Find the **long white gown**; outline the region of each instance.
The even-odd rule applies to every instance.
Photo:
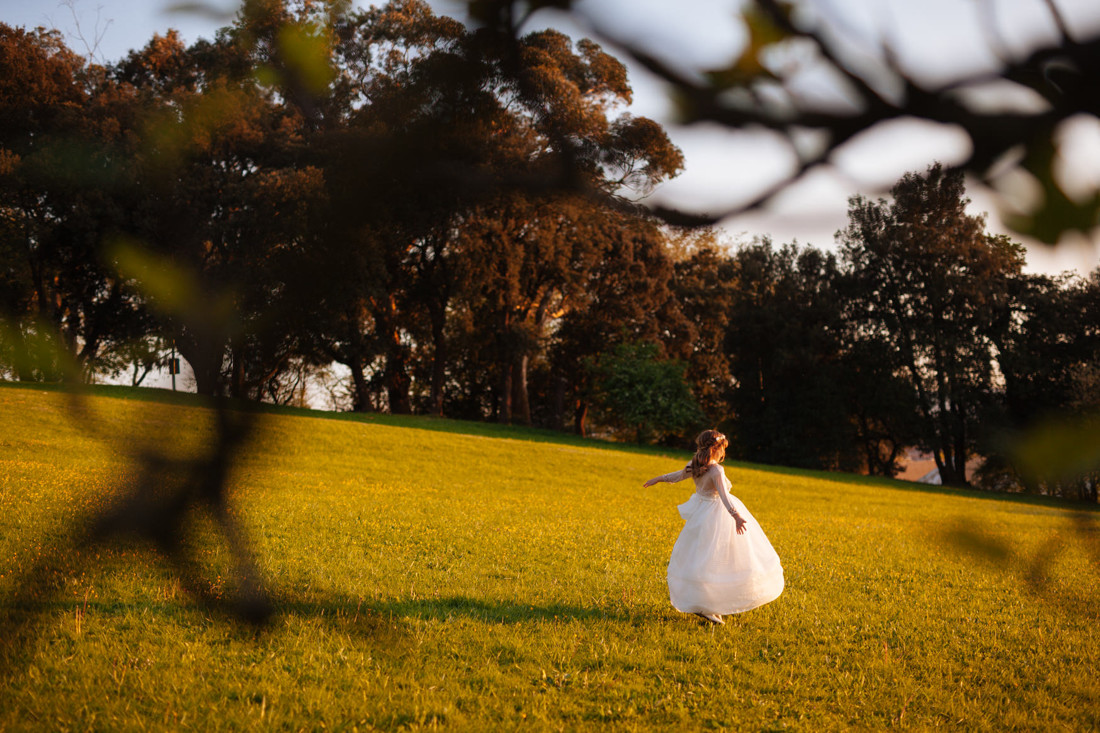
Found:
[[[759,524],[741,501],[728,493],[731,485],[720,466],[712,464],[702,476],[695,478],[695,492],[688,501],[677,508],[686,523],[676,541],[670,557],[667,576],[671,603],[679,611],[689,613],[735,614],[750,610],[776,599],[784,588],[783,570],[779,558]],[[692,476],[686,468],[659,478],[674,484]],[[747,523],[744,533],[738,536],[735,521],[729,510],[732,506]]]

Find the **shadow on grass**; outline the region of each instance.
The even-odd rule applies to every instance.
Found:
[[[1037,548],[1025,549],[1010,536],[965,517],[960,517],[940,530],[941,541],[957,548],[960,558],[969,558],[984,565],[992,571],[997,571],[1016,578],[1031,595],[1043,601],[1048,608],[1057,609],[1069,617],[1084,618],[1095,617],[1097,610],[1096,587],[1086,579],[1079,584],[1070,584],[1056,578],[1057,567],[1063,555],[1078,552],[1086,554],[1094,568],[1100,568],[1100,523],[1095,512],[1075,512],[1068,515],[1073,523],[1068,531],[1048,533]]]
[[[276,599],[274,607],[276,615],[287,617],[334,619],[339,621],[367,617],[375,620],[371,623],[402,624],[410,620],[447,621],[465,619],[492,624],[511,625],[552,621],[595,621],[600,620],[627,621],[633,619],[632,615],[600,607],[582,607],[558,603],[534,605],[507,600],[487,600],[461,596],[418,599],[399,598],[381,599],[361,599],[348,596],[340,596],[310,600],[281,596]]]
[[[411,643],[411,627],[419,621],[445,623],[464,620],[490,625],[516,625],[579,621],[588,622],[604,621],[629,622],[637,620],[635,615],[605,608],[560,604],[534,605],[504,600],[486,600],[460,596],[426,599],[397,598],[377,600],[338,594],[320,594],[314,599],[304,599],[289,593],[275,591],[272,595],[271,616],[266,624],[258,625],[244,621],[230,609],[204,602],[191,602],[187,600],[127,601],[54,599],[19,605],[5,604],[7,614],[28,614],[44,621],[45,617],[61,616],[63,628],[83,629],[82,634],[97,626],[110,628],[112,618],[125,625],[127,619],[139,619],[142,627],[158,628],[170,638],[170,626],[214,628],[240,643],[266,644],[275,635],[295,635],[309,628],[323,627],[326,633],[344,634],[366,644],[394,649]],[[19,638],[8,639],[6,661],[14,673],[29,663],[34,634],[27,634],[28,629],[19,629]]]
[[[604,607],[586,607],[561,603],[534,605],[511,600],[490,600],[459,596],[415,599],[411,598],[372,599],[337,593],[316,593],[306,597],[286,589],[269,588],[270,614],[265,623],[259,625],[243,620],[230,604],[208,597],[203,601],[186,594],[179,600],[148,600],[136,601],[61,599],[56,598],[7,600],[0,607],[0,615],[40,621],[59,615],[88,629],[95,619],[140,617],[142,625],[163,628],[170,625],[215,627],[241,643],[264,643],[273,635],[299,632],[297,624],[307,627],[324,627],[327,632],[345,634],[368,644],[398,647],[408,643],[413,625],[422,621],[445,623],[465,620],[490,625],[510,625],[606,621],[635,623],[641,619],[653,620],[657,616]],[[28,663],[33,639],[37,634],[16,625],[18,637],[9,637],[0,647],[0,658],[16,671]]]

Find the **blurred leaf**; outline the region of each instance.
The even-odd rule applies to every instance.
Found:
[[[782,41],[789,37],[788,32],[774,24],[771,19],[754,7],[745,11],[742,16],[747,32],[747,39],[745,47],[739,58],[729,67],[709,71],[706,75],[711,85],[719,89],[725,89],[746,85],[757,79],[774,79],[774,75],[762,65],[760,56],[766,48]]]
[[[1075,201],[1069,198],[1054,178],[1053,165],[1055,150],[1053,139],[1048,135],[1036,141],[1031,147],[1023,165],[1038,184],[1042,194],[1042,200],[1035,211],[1025,214],[1013,214],[1005,216],[1006,224],[1017,232],[1031,236],[1047,244],[1056,245],[1062,234],[1067,231],[1091,232],[1100,222],[1100,193],[1096,193],[1090,198],[1080,201]]]
[[[1019,440],[1016,447],[1016,463],[1024,473],[1037,478],[1065,479],[1079,477],[1100,469],[1100,418],[1093,416],[1074,420],[1054,420],[1032,429]]]
[[[279,49],[284,63],[309,93],[316,95],[323,93],[336,75],[330,63],[331,50],[328,40],[321,34],[316,26],[305,24],[287,24],[279,30],[278,39]]]
[[[210,3],[198,2],[181,2],[169,5],[162,10],[168,14],[187,14],[205,18],[228,24],[236,17],[236,7],[239,3],[234,3],[232,8],[220,7]]]
[[[111,250],[119,273],[124,277],[134,280],[143,293],[149,297],[151,305],[167,315],[178,317],[187,322],[205,327],[228,323],[234,312],[233,299],[227,293],[212,298],[202,288],[193,273],[172,263],[168,258],[157,256],[129,241],[119,239]]]
[[[218,138],[229,134],[246,124],[252,106],[239,89],[213,86],[201,95],[187,100],[177,109],[162,109],[145,128],[144,137],[150,153],[163,169],[174,172],[188,157],[209,149]]]
[[[255,68],[254,73],[254,77],[259,84],[266,87],[273,87],[277,86],[280,80],[279,72],[273,67],[269,65],[262,65]]]

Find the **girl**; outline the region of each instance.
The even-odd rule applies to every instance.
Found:
[[[741,613],[770,602],[779,596],[784,586],[783,571],[777,554],[742,502],[728,493],[731,485],[719,464],[724,460],[728,440],[716,430],[706,430],[696,438],[696,453],[684,469],[651,479],[643,485],[647,487],[659,482],[675,483],[692,476],[696,490],[689,500],[678,507],[685,524],[673,548],[668,567],[668,583],[671,603],[677,610],[695,614],[713,624],[723,624],[722,614]]]

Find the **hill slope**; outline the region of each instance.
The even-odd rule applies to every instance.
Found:
[[[645,478],[674,469],[687,455],[626,449],[532,431],[416,419],[333,419],[273,411],[233,476],[233,495],[278,606],[275,620],[257,635],[197,607],[149,550],[137,546],[90,551],[83,570],[55,577],[56,595],[33,637],[8,642],[13,665],[0,686],[0,728],[315,728],[576,729],[607,723],[618,729],[923,727],[1095,729],[1100,723],[1096,513],[1047,502],[920,488],[894,482],[727,465],[735,492],[751,508],[783,560],[788,588],[771,604],[709,629],[669,608],[663,571],[681,522],[675,508],[692,490],[688,484],[640,488]],[[193,450],[210,433],[206,407],[95,397],[92,423],[73,422],[60,393],[5,386],[0,392],[0,600],[9,606],[17,580],[83,508],[96,506],[119,478],[117,444],[162,437],[180,451]],[[229,584],[224,547],[212,540],[202,547],[206,575],[215,594]],[[109,439],[90,438],[89,424]]]

